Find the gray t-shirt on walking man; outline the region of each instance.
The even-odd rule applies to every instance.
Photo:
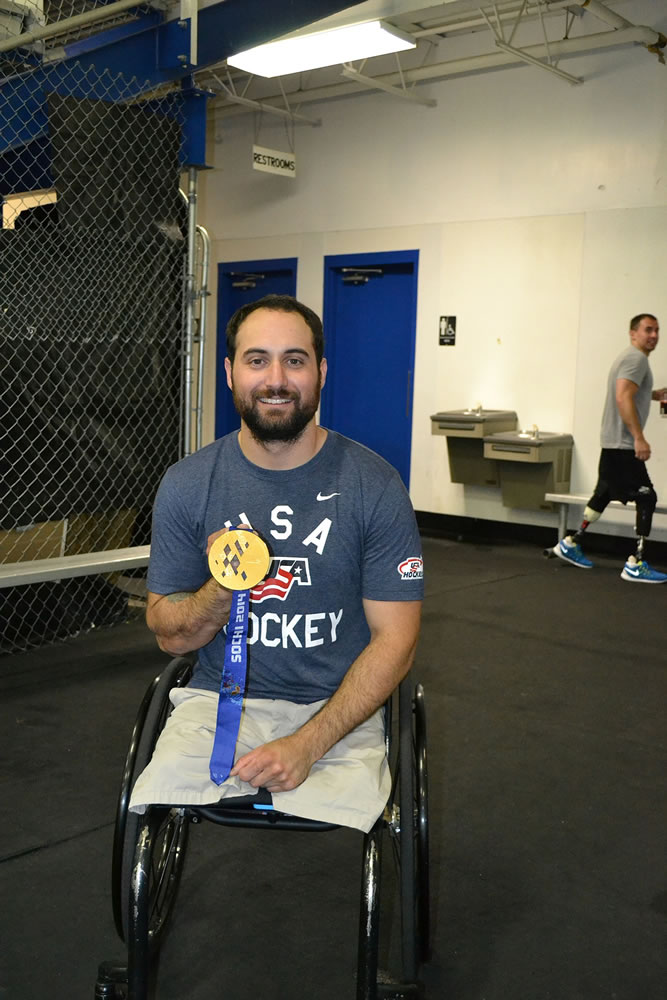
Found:
[[[423,594],[421,543],[411,502],[396,470],[374,452],[330,430],[323,446],[314,458],[299,468],[277,471],[260,468],[244,458],[235,431],[168,469],[155,500],[148,589],[158,594],[198,590],[210,576],[205,551],[209,534],[248,522],[268,544],[272,560],[267,579],[251,590],[247,696],[257,698],[280,698],[307,704],[333,695],[349,667],[371,639],[361,599],[380,601],[422,600]],[[200,651],[191,683],[196,688],[218,691],[226,639],[222,631]]]
[[[649,416],[653,383],[653,377],[650,369],[648,357],[632,344],[616,358],[612,365],[608,379],[606,400],[602,418],[601,435],[601,447],[605,449],[615,449],[634,450],[634,439],[620,415],[616,401],[616,383],[619,378],[630,380],[639,387],[634,399],[642,430]]]

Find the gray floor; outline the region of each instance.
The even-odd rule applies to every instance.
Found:
[[[666,748],[665,728],[667,588],[623,583],[618,562],[600,558],[593,573],[543,559],[535,548],[426,540],[428,592],[416,674],[426,687],[429,722],[430,794],[435,934],[434,959],[422,972],[428,997],[462,1000],[664,1000],[667,977]],[[0,660],[3,804],[1,855],[0,1000],[92,998],[98,961],[122,956],[109,909],[109,865],[115,797],[133,716],[146,684],[165,661],[142,626],[132,625],[79,638],[71,643]],[[159,999],[353,997],[361,837],[351,831],[312,835],[219,830],[207,824],[193,830],[179,906],[160,964]]]

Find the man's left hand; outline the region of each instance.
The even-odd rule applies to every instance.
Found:
[[[264,787],[270,792],[288,791],[298,786],[306,779],[314,762],[312,755],[304,745],[303,740],[297,733],[268,743],[258,747],[239,758],[230,772],[230,776],[236,776],[256,787]]]

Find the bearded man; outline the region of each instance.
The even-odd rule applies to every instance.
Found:
[[[197,659],[189,686],[171,692],[174,708],[157,743],[153,759],[134,786],[129,808],[141,813],[149,803],[200,805],[267,790],[276,809],[369,831],[388,799],[390,778],[384,750],[382,705],[410,669],[418,638],[423,588],[421,544],[411,503],[397,471],[374,452],[318,424],[316,416],[327,372],[321,321],[313,311],[290,296],[269,295],[238,310],[228,323],[226,373],[242,426],[167,470],[155,501],[148,587],[147,621],[163,651],[178,655],[196,652]],[[222,533],[240,526],[253,530],[268,546],[271,559],[268,577],[250,590],[247,684],[230,777],[217,784],[209,772],[232,592],[211,576],[206,554]]]

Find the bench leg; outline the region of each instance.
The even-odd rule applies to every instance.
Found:
[[[562,539],[565,535],[567,528],[567,516],[569,508],[569,504],[561,502],[558,506],[558,540]]]

